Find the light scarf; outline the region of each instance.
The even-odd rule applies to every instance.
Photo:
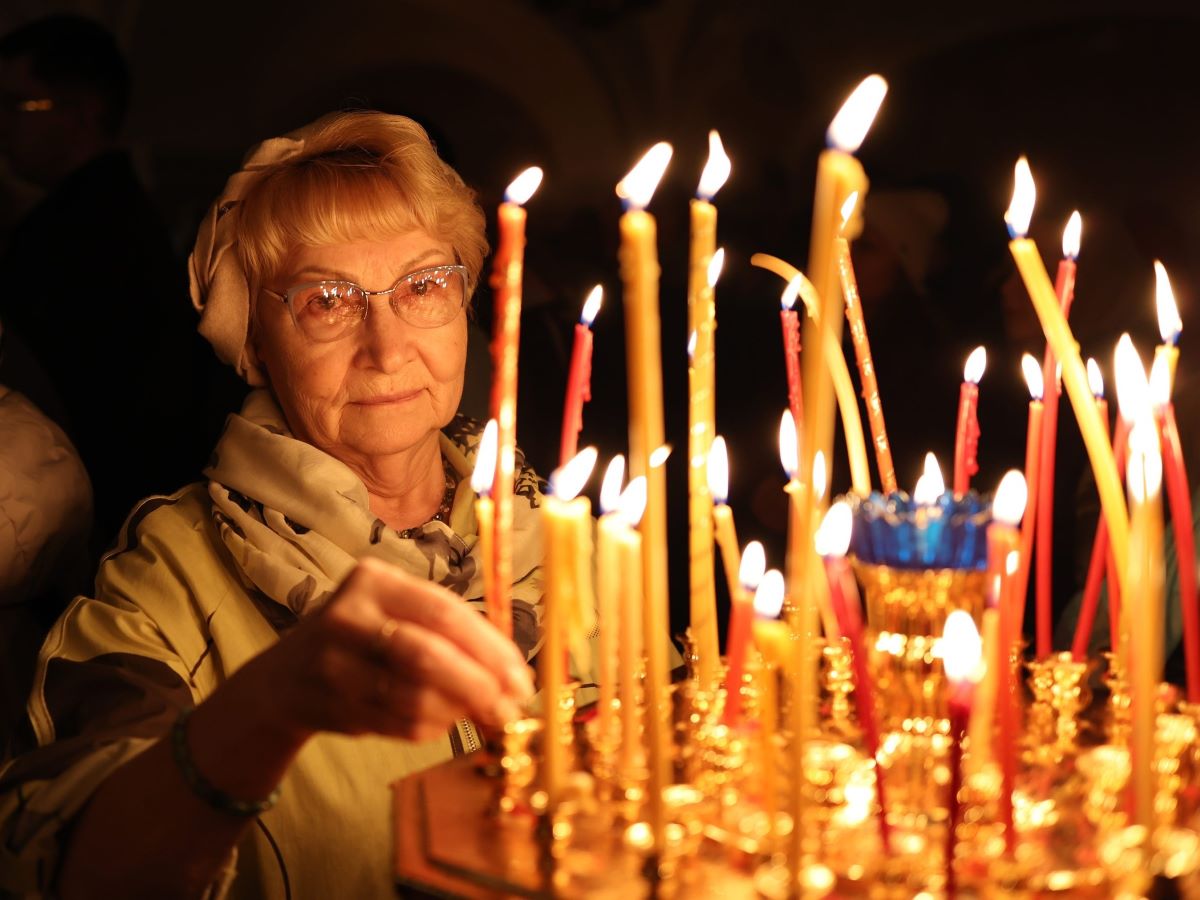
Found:
[[[482,431],[478,423],[459,416],[439,435],[443,459],[459,477],[448,522],[431,520],[406,539],[370,512],[366,486],[348,466],[310,444],[292,437],[279,407],[267,389],[251,391],[240,414],[231,415],[206,470],[214,515],[222,540],[248,583],[301,618],[322,607],[359,560],[370,555],[396,565],[413,575],[442,585],[482,608],[483,583],[470,474]],[[519,456],[513,507],[513,639],[529,658],[535,652],[540,632],[542,539],[539,512],[542,494],[539,480]]]

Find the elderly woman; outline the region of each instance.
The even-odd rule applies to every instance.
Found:
[[[409,119],[375,113],[338,114],[254,149],[204,222],[191,263],[193,299],[202,313],[200,330],[255,389],[219,439],[202,482],[138,505],[100,568],[93,597],[78,597],[53,629],[41,653],[29,714],[37,747],[0,773],[0,892],[112,897],[362,897],[391,895],[389,782],[479,745],[477,726],[501,726],[534,691],[526,661],[535,648],[540,587],[537,477],[524,468],[519,475],[514,552],[516,645],[501,637],[475,609],[482,594],[469,474],[479,429],[455,416],[464,380],[468,303],[486,252],[483,216],[471,192],[435,152],[423,130]]]

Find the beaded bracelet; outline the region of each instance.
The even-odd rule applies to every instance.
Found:
[[[266,799],[261,801],[244,801],[232,797],[211,784],[197,769],[191,756],[187,740],[187,723],[194,709],[185,707],[172,725],[171,736],[174,759],[184,780],[193,793],[218,812],[241,818],[255,817],[272,808],[280,797],[281,789],[277,786]]]

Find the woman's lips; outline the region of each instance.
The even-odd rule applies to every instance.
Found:
[[[361,399],[354,402],[360,405],[371,406],[402,403],[415,399],[422,391],[419,389],[406,392],[398,392]]]

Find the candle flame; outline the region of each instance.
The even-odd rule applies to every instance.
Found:
[[[1063,256],[1068,259],[1077,260],[1080,251],[1082,223],[1080,213],[1076,209],[1071,215],[1064,229],[1062,242]]]
[[[789,479],[793,480],[799,467],[798,462],[797,433],[794,417],[790,409],[785,409],[781,417],[779,432],[779,457],[783,468]]]
[[[622,483],[624,479],[625,459],[622,454],[618,454],[612,458],[606,469],[602,482],[599,498],[599,502],[602,513],[608,514],[616,511],[619,505],[622,491]]]
[[[784,310],[789,310],[793,309],[796,300],[800,293],[803,286],[803,277],[798,275],[789,281],[781,296],[781,305]]]
[[[710,130],[708,134],[709,148],[709,155],[697,189],[697,196],[703,200],[710,200],[725,183],[731,171],[730,159],[726,153],[717,130]]]
[[[1020,564],[1020,552],[1016,550],[1011,550],[1007,555],[1005,561],[1005,571],[1008,576],[1012,576],[1018,571]]]
[[[764,576],[766,568],[765,551],[761,541],[750,541],[743,550],[739,569],[739,582],[745,590],[753,591],[758,587]]]
[[[540,167],[534,166],[526,169],[513,180],[505,191],[505,197],[506,201],[520,205],[524,205],[532,196],[541,184],[543,177],[543,171]]]
[[[812,486],[814,499],[819,501],[824,497],[828,486],[827,481],[827,465],[823,451],[817,450],[814,456],[812,467]]]
[[[913,493],[913,501],[919,504],[926,505],[934,504],[945,492],[945,485],[943,475],[935,454],[927,452],[924,462],[923,474],[919,477]]]
[[[754,610],[756,617],[766,619],[774,619],[778,618],[782,610],[785,591],[784,577],[778,569],[771,569],[765,572],[754,595]]]
[[[1094,358],[1089,357],[1086,364],[1089,386],[1095,398],[1100,399],[1104,398],[1104,382],[1102,373],[1098,364]]]
[[[1169,361],[1164,354],[1155,354],[1148,381],[1148,400],[1154,409],[1162,409],[1170,403],[1171,397],[1171,381]]]
[[[620,496],[618,507],[618,512],[631,528],[636,528],[640,522],[647,503],[647,484],[645,476],[638,476],[630,481]]]
[[[689,332],[687,344],[687,354],[690,362],[693,360],[697,343],[697,332],[693,330]]]
[[[1149,389],[1145,368],[1141,358],[1128,333],[1121,335],[1116,347],[1114,364],[1118,405],[1121,417],[1128,423],[1133,423],[1148,404],[1147,396]]]
[[[844,557],[848,550],[852,534],[853,516],[850,506],[844,501],[840,500],[831,505],[813,538],[817,554],[822,557]]]
[[[1014,527],[1019,524],[1024,514],[1028,497],[1028,489],[1024,475],[1019,471],[1014,469],[1005,473],[1001,480],[993,498],[992,509],[992,519],[1001,523]]]
[[[859,198],[859,191],[853,191],[846,199],[842,206],[840,211],[841,217],[841,223],[840,228],[844,230],[854,214]]]
[[[714,253],[709,263],[707,271],[707,283],[710,288],[714,288],[719,278],[723,268],[725,257],[725,252],[724,248],[718,248]]]
[[[1021,362],[1022,371],[1032,400],[1042,400],[1044,393],[1044,381],[1041,368],[1035,358],[1030,353],[1024,353]]]
[[[1148,411],[1143,411],[1137,418],[1130,432],[1129,439],[1129,456],[1126,475],[1131,497],[1138,502],[1143,502],[1157,494],[1161,488],[1162,474],[1162,461],[1157,430],[1152,417]]]
[[[887,92],[887,81],[880,76],[873,74],[864,79],[848,97],[831,123],[827,132],[827,142],[829,146],[847,153],[854,153],[858,150],[873,122]]]
[[[970,614],[963,610],[954,610],[947,616],[942,637],[942,655],[945,674],[949,680],[957,682],[968,680],[978,683],[985,667],[982,656],[982,641],[977,628]]]
[[[590,327],[594,321],[602,305],[603,299],[603,286],[597,283],[588,294],[582,309],[580,321],[586,326]]]
[[[665,464],[673,449],[671,444],[663,444],[650,453],[648,460],[648,464],[650,468],[657,468]]]
[[[652,147],[616,187],[616,193],[630,209],[644,209],[649,203],[673,154],[673,149],[669,143],[661,142]]]
[[[496,420],[490,418],[484,429],[477,452],[475,465],[471,479],[471,487],[480,496],[490,495],[492,488],[496,466],[498,435],[498,428]]]
[[[728,453],[725,440],[722,436],[716,435],[713,440],[710,449],[707,464],[707,479],[710,494],[715,504],[725,504],[728,496],[729,476],[729,468]]]
[[[1173,290],[1166,269],[1160,261],[1154,260],[1154,266],[1156,277],[1156,307],[1160,334],[1164,343],[1173,345],[1177,343],[1182,328],[1182,324]]]
[[[551,492],[562,501],[572,501],[580,492],[592,473],[598,454],[596,447],[586,447],[573,458],[551,473],[549,480]]]
[[[1028,232],[1036,199],[1036,188],[1027,158],[1021,155],[1015,166],[1014,188],[1010,205],[1005,214],[1005,219],[1011,238],[1023,238]]]
[[[978,385],[986,369],[987,357],[985,346],[979,346],[969,355],[964,366],[964,381]]]

